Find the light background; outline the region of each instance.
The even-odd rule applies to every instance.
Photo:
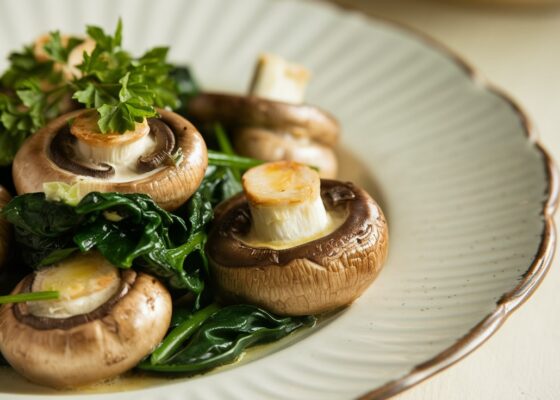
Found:
[[[465,59],[491,81],[513,96],[528,113],[540,134],[541,140],[556,160],[560,160],[560,8],[548,7],[493,7],[477,5],[467,0],[454,2],[411,0],[337,0],[336,2],[375,16],[387,17],[424,32],[451,48]],[[560,399],[560,272],[555,258],[547,277],[533,296],[507,320],[503,327],[485,344],[464,360],[395,398],[398,400],[423,400],[520,399],[551,400]],[[557,212],[555,220],[558,226],[559,217]]]

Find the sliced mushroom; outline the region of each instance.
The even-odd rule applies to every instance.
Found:
[[[2,269],[8,257],[12,239],[12,230],[11,226],[8,221],[3,218],[0,218],[0,270]],[[0,210],[11,200],[11,197],[7,190],[4,187],[0,186]]]
[[[13,294],[51,288],[61,290],[62,300],[13,304],[4,305],[0,310],[0,351],[13,368],[33,382],[57,388],[74,387],[92,383],[114,377],[132,368],[159,344],[169,327],[171,315],[171,298],[164,286],[154,277],[131,270],[118,271],[113,267],[87,264],[88,260],[102,263],[95,254],[74,257],[67,269],[61,265],[49,267],[23,279],[14,290]],[[74,264],[85,261],[86,267]]]
[[[320,188],[314,189],[315,184],[309,174],[290,177],[285,168],[280,177],[269,169],[284,163],[272,163],[256,168],[268,168],[267,174],[255,174],[244,180],[245,194],[241,194],[220,205],[208,240],[207,247],[213,279],[220,297],[226,302],[248,302],[282,315],[305,315],[326,312],[351,303],[371,284],[378,274],[386,257],[388,244],[387,224],[380,208],[366,192],[352,184],[329,180],[320,180]],[[322,213],[321,207],[326,211],[327,221]]]
[[[153,166],[159,165],[156,169],[147,173],[143,171],[133,171],[125,175],[125,179],[117,179],[104,164],[112,165],[105,157],[107,153],[101,144],[94,144],[96,135],[102,135],[94,132],[88,135],[72,132],[73,136],[78,137],[78,143],[89,140],[93,144],[85,147],[90,152],[86,155],[88,159],[69,165],[69,156],[66,152],[66,160],[61,163],[59,158],[65,155],[61,145],[65,143],[60,137],[66,131],[69,121],[86,121],[92,110],[78,110],[55,119],[27,140],[16,155],[13,166],[13,178],[18,194],[41,191],[43,183],[57,181],[69,184],[80,182],[81,192],[86,193],[92,191],[113,191],[125,193],[145,193],[150,195],[159,205],[168,210],[175,209],[185,202],[199,186],[207,166],[207,152],[205,143],[197,129],[189,122],[177,114],[164,110],[158,110],[161,116],[156,126],[165,125],[173,134],[173,139],[169,138],[169,132],[158,127],[153,147],[148,154],[139,153],[134,160],[135,167],[139,156],[146,155],[146,163]],[[181,157],[174,159],[172,163],[162,157],[164,152],[166,156],[172,144],[175,153],[180,150]],[[130,139],[114,134],[108,139],[114,145],[125,142]],[[140,134],[135,140],[139,140],[147,136]],[[147,122],[144,131],[149,131]],[[138,129],[144,130],[143,125],[139,125]],[[81,167],[87,167],[89,171],[84,171]],[[95,157],[103,158],[96,162]]]

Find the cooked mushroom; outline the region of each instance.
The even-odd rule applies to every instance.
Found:
[[[90,110],[80,110],[62,116],[53,121],[27,140],[16,155],[13,166],[13,177],[18,194],[42,191],[44,183],[56,181],[71,184],[79,182],[83,194],[92,191],[113,191],[127,193],[147,193],[162,207],[169,210],[175,209],[185,202],[200,185],[207,165],[207,150],[203,139],[195,127],[179,115],[169,111],[159,110],[161,118],[137,123],[134,130],[119,134],[101,134],[97,127],[97,112]]]
[[[304,315],[325,312],[351,303],[371,284],[381,269],[387,253],[388,239],[387,225],[381,209],[366,192],[352,184],[331,180],[320,180],[318,174],[310,168],[291,162],[277,162],[263,165],[248,171],[243,177],[244,192],[219,206],[207,246],[212,274],[220,297],[227,302],[248,302],[282,315]]]
[[[4,305],[0,311],[0,350],[12,367],[33,382],[57,388],[81,386],[116,376],[132,368],[159,344],[169,327],[171,315],[171,298],[164,286],[154,277],[131,270],[119,271],[96,252],[75,256],[56,265],[44,268],[22,280],[14,290],[13,294],[46,290],[59,290],[60,296],[59,300],[43,301]]]
[[[302,103],[309,73],[301,67],[288,63],[276,56],[263,55],[258,63],[248,96],[214,93],[201,93],[188,102],[187,111],[194,121],[203,124],[219,122],[225,125],[232,134],[235,149],[239,154],[268,161],[291,160],[317,167],[324,178],[335,178],[337,171],[337,161],[333,148],[338,138],[340,127],[335,118],[325,111],[313,106]]]
[[[10,224],[4,219],[0,217],[0,268],[1,270],[7,259],[11,243],[12,235],[12,230]],[[11,197],[7,190],[4,187],[0,186],[0,210],[11,200]]]

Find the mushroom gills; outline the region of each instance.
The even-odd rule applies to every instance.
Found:
[[[72,172],[78,175],[88,176],[98,178],[106,179],[115,175],[115,169],[110,165],[106,163],[94,163],[78,159],[75,149],[76,138],[71,135],[68,128],[64,128],[54,137],[50,145],[50,150],[52,161],[61,168]]]
[[[97,115],[93,113],[85,113],[76,118],[70,128],[63,128],[54,138],[51,143],[50,148],[52,159],[58,166],[79,175],[119,182],[124,182],[147,176],[155,172],[158,168],[175,163],[173,156],[176,146],[176,139],[173,130],[162,120],[153,117],[141,123],[136,123],[136,129],[122,134],[101,134],[97,125]]]
[[[121,284],[120,274],[116,268],[97,252],[90,252],[73,256],[51,266],[46,267],[36,272],[31,289],[33,291],[58,291],[60,296],[58,300],[27,302],[28,310],[33,316],[62,319],[91,312],[104,304],[117,293]]]
[[[251,95],[271,100],[297,104],[303,103],[305,94],[305,90],[310,77],[309,71],[302,66],[288,62],[279,56],[271,54],[264,54],[260,56],[255,69],[249,93]]]
[[[173,132],[169,126],[159,119],[151,118],[148,121],[150,132],[153,133],[156,143],[154,151],[147,155],[140,156],[138,159],[138,169],[141,171],[148,171],[156,168],[164,164],[167,164],[173,161],[172,153],[175,148],[175,137]]]
[[[281,161],[262,165],[249,170],[243,177],[243,187],[249,202],[250,211],[252,218],[251,230],[242,240],[256,247],[286,248],[305,243],[323,236],[335,230],[344,220],[344,216],[327,212],[320,196],[320,179],[317,172],[306,166],[293,162]]]

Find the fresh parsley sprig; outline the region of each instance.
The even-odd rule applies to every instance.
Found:
[[[29,135],[43,126],[45,122],[61,114],[64,99],[69,98],[71,89],[64,81],[61,69],[56,67],[56,61],[66,61],[69,53],[82,40],[71,38],[63,45],[59,32],[53,32],[50,37],[50,41],[46,43],[44,49],[46,56],[51,58],[40,59],[36,56],[32,46],[25,47],[22,51],[12,53],[9,57],[10,66],[0,77],[0,165],[10,165],[18,149]]]
[[[96,42],[96,46],[91,55],[84,54],[84,62],[77,67],[82,71],[83,77],[72,82],[76,89],[73,98],[87,107],[97,109],[100,116],[99,127],[102,132],[123,132],[127,130],[134,129],[135,123],[157,115],[156,107],[167,107],[176,108],[178,100],[178,89],[175,81],[169,76],[172,66],[166,62],[168,47],[157,47],[150,50],[137,59],[121,48],[122,36],[122,23],[119,19],[117,27],[113,36],[107,35],[101,28],[90,26],[86,29],[88,34]]]
[[[180,103],[179,96],[181,92],[179,82],[172,76],[173,66],[166,61],[169,48],[157,46],[139,57],[134,57],[122,48],[122,23],[120,19],[112,36],[99,27],[87,26],[87,35],[97,44],[91,54],[84,52],[83,61],[78,67],[82,76],[68,77],[64,69],[70,54],[83,40],[76,37],[64,38],[58,32],[52,32],[43,47],[46,57],[38,57],[33,46],[27,46],[20,52],[14,52],[9,56],[10,66],[0,77],[0,165],[9,165],[25,139],[49,121],[67,111],[72,99],[87,108],[95,108],[99,114],[99,125],[101,132],[123,132],[134,128],[135,122],[157,115],[156,107],[177,108]]]
[[[39,129],[49,120],[60,114],[60,108],[64,99],[68,97],[68,88],[64,86],[55,86],[46,90],[42,88],[42,84],[37,78],[29,78],[25,80],[18,80],[17,85],[5,93],[0,93],[0,165],[10,165],[18,149],[29,135]]]

